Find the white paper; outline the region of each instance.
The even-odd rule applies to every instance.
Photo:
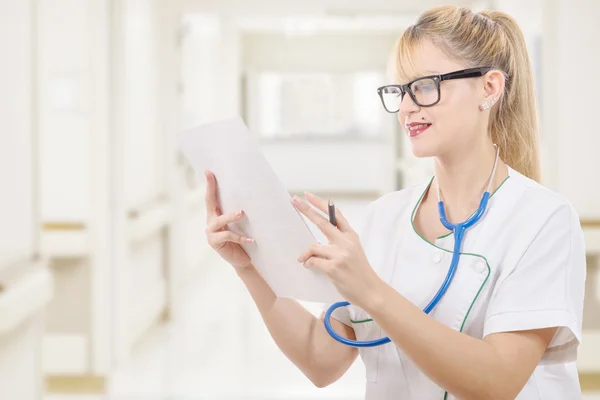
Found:
[[[229,225],[230,230],[255,238],[255,243],[242,245],[255,265],[277,296],[324,303],[344,300],[329,279],[322,274],[304,267],[297,259],[311,244],[317,242],[303,217],[292,204],[290,195],[267,161],[241,118],[235,118],[214,123],[206,124],[187,130],[179,136],[180,149],[188,159],[199,179],[205,180],[204,172],[207,168],[214,173],[217,179],[220,204],[224,215],[243,209],[247,215],[239,222]]]

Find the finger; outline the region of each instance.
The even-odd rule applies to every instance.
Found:
[[[335,249],[330,245],[325,245],[318,243],[314,243],[305,250],[298,258],[298,262],[303,263],[309,258],[314,256],[327,259],[332,259],[335,255]]]
[[[205,171],[206,185],[207,183],[205,199],[207,210],[207,221],[212,219],[217,216],[222,215],[219,209],[218,190],[217,183],[215,175],[211,171],[207,170]]]
[[[317,271],[322,273],[328,275],[332,269],[331,261],[323,258],[317,257],[311,257],[304,262],[305,269],[306,268]]]
[[[247,244],[254,243],[254,239],[231,231],[222,231],[218,232],[213,232],[207,235],[208,241],[211,247],[216,248],[220,247],[227,242],[231,242],[239,244]]]
[[[221,230],[229,224],[238,220],[245,216],[244,210],[240,210],[240,211],[230,214],[221,215],[213,218],[207,227],[207,232],[216,232]]]
[[[329,241],[332,241],[336,236],[340,234],[340,231],[334,226],[324,217],[320,214],[305,201],[294,195],[293,202],[294,206],[311,221],[315,224],[320,231],[326,236]]]
[[[329,209],[328,201],[317,196],[309,192],[305,192],[305,197],[308,202],[324,213],[328,215]],[[346,218],[342,214],[340,210],[335,206],[335,214],[337,222],[337,227],[340,231],[344,232],[351,231],[352,228]]]

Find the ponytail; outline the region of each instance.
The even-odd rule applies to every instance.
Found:
[[[500,58],[504,58],[503,69],[507,76],[504,94],[497,108],[490,116],[490,132],[493,141],[499,144],[503,155],[503,160],[514,169],[536,181],[540,182],[541,176],[539,149],[537,101],[534,84],[534,78],[525,40],[521,30],[515,20],[507,14],[499,11],[488,11],[480,13],[494,22],[499,28],[499,34],[506,37],[506,46],[505,51]]]

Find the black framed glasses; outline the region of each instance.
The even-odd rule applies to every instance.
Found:
[[[390,113],[395,113],[399,111],[400,105],[407,92],[415,104],[421,107],[429,107],[435,105],[440,101],[441,97],[440,82],[449,80],[480,77],[494,68],[490,67],[477,67],[457,71],[439,75],[434,75],[418,78],[404,85],[388,85],[382,86],[377,89],[378,94],[386,111]]]

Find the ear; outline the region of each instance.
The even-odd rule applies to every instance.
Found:
[[[503,94],[505,85],[505,77],[501,70],[491,70],[483,76],[483,87],[481,103],[480,107],[483,111],[489,108],[498,101]]]

